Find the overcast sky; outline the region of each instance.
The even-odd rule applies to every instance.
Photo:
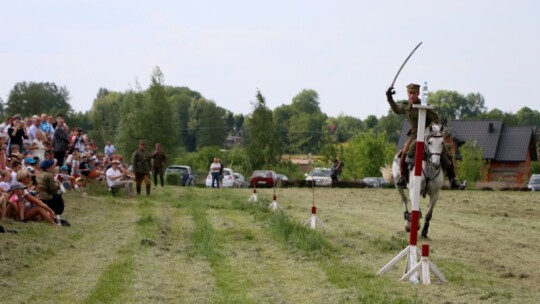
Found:
[[[405,87],[408,83],[428,81],[430,90],[454,90],[464,94],[477,91],[485,97],[487,107],[513,113],[526,106],[540,111],[538,87],[540,83],[540,1],[477,0],[429,1],[322,1],[316,0],[230,1],[133,1],[97,0],[31,1],[3,1],[0,20],[0,98],[6,101],[15,83],[24,81],[51,82],[67,87],[71,96],[70,103],[76,111],[89,111],[100,87],[122,92],[135,87],[137,80],[144,90],[148,87],[153,68],[158,65],[164,74],[166,85],[186,86],[234,113],[250,114],[257,89],[261,90],[270,109],[289,103],[303,88],[318,91],[321,110],[331,116],[344,114],[364,119],[367,115],[385,116],[389,108],[384,93],[404,59],[417,43],[424,42],[405,67],[397,81],[397,99],[406,99]]]

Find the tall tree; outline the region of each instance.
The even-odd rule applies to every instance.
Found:
[[[289,146],[293,152],[312,153],[318,153],[327,134],[326,125],[326,115],[320,110],[317,91],[312,90],[304,90],[293,98],[291,105],[291,116],[288,121],[289,135],[288,133],[289,142]]]
[[[196,129],[197,149],[208,146],[213,146],[224,147],[225,140],[227,135],[227,128],[225,122],[226,111],[222,108],[217,106],[213,101],[205,101],[200,103],[197,115]]]
[[[106,94],[98,94],[99,97],[95,99],[93,105],[88,114],[90,123],[94,126],[91,135],[101,147],[108,140],[114,140],[118,130],[119,123],[123,113],[121,110],[123,106],[123,102],[125,98],[124,94],[116,92],[110,92]],[[75,128],[80,125],[74,125]]]
[[[256,96],[256,102],[253,104],[254,108],[252,113],[246,122],[246,151],[251,165],[251,169],[260,169],[268,166],[272,166],[278,164],[281,158],[281,145],[276,127],[273,118],[272,111],[267,108],[265,99],[258,89]]]
[[[15,84],[9,95],[6,105],[6,113],[9,115],[20,114],[24,116],[45,113],[54,115],[60,113],[67,115],[71,114],[73,111],[69,101],[70,97],[69,92],[65,86],[59,86],[54,83],[44,82],[39,83],[33,82],[20,82]]]
[[[147,92],[148,98],[144,108],[146,112],[144,116],[148,117],[151,127],[146,129],[146,139],[152,143],[160,142],[163,148],[168,149],[172,149],[177,138],[178,138],[179,132],[174,114],[170,103],[169,103],[165,93],[164,82],[164,76],[159,67],[155,67],[151,77],[151,84]]]
[[[282,105],[275,108],[273,112],[273,118],[275,123],[278,130],[279,137],[282,144],[283,151],[286,153],[290,153],[292,151],[290,143],[289,134],[289,121],[293,115],[291,105]]]

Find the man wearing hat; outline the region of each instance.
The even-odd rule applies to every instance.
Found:
[[[133,196],[133,184],[131,180],[126,180],[125,178],[129,174],[126,172],[122,172],[119,167],[120,162],[117,160],[113,160],[111,163],[111,167],[106,171],[106,175],[107,183],[112,194],[115,195],[117,191],[123,187],[125,188],[129,198]]]
[[[58,186],[54,178],[53,171],[55,166],[55,161],[48,159],[41,161],[40,166],[42,172],[37,175],[37,185],[39,190],[38,197],[40,199],[55,212],[57,221],[60,222],[60,216],[64,210],[64,202],[62,196],[58,192]]]
[[[400,161],[400,176],[396,182],[396,185],[405,189],[407,183],[406,176],[407,178],[406,158],[413,158],[415,151],[415,146],[416,142],[419,113],[419,109],[412,106],[415,104],[421,104],[421,100],[419,99],[420,85],[411,83],[407,87],[408,101],[399,105],[393,100],[394,88],[390,87],[386,92],[387,100],[394,113],[399,114],[404,114],[409,121],[411,128],[408,132],[408,138],[402,149]],[[461,189],[465,187],[457,180],[453,164],[446,152],[441,155],[441,162],[443,166],[447,171],[447,176],[451,183],[451,187],[455,189],[459,188]],[[439,118],[436,112],[431,109],[427,109],[426,114],[426,122],[425,126],[429,126],[432,123],[439,123]]]
[[[131,161],[133,166],[133,170],[135,174],[136,186],[138,196],[141,192],[141,186],[143,179],[146,186],[146,194],[150,196],[151,182],[150,176],[151,164],[151,155],[147,153],[145,149],[146,145],[144,140],[139,140],[139,147],[132,155]]]

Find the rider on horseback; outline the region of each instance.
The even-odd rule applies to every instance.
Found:
[[[416,84],[410,84],[407,86],[408,102],[399,105],[393,100],[394,88],[390,87],[386,92],[387,100],[395,114],[405,114],[410,123],[411,129],[407,132],[408,138],[401,151],[400,166],[400,176],[396,183],[397,186],[405,188],[407,183],[406,177],[408,176],[406,163],[414,163],[413,157],[415,153],[415,149],[416,143],[419,109],[412,106],[415,104],[420,104],[421,102],[419,95],[420,85]],[[443,167],[447,172],[447,176],[451,184],[451,189],[462,189],[465,187],[457,179],[453,163],[445,146],[443,153],[441,156],[441,163]],[[432,123],[439,123],[439,118],[436,112],[430,109],[426,110],[426,126],[428,126]]]

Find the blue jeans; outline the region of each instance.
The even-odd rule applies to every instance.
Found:
[[[219,186],[219,172],[212,172],[211,174],[212,178],[212,182],[211,187],[214,188],[214,182],[216,183],[218,188],[219,188],[220,184]]]

